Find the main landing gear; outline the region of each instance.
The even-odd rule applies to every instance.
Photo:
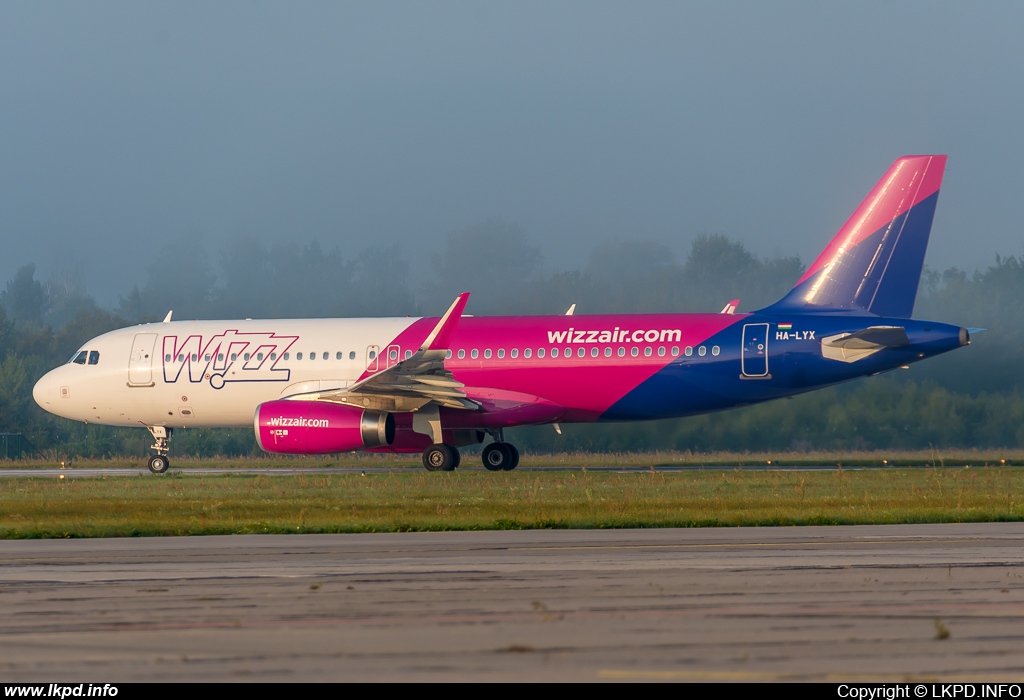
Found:
[[[516,447],[510,443],[500,442],[492,442],[484,448],[481,456],[484,467],[488,470],[493,471],[510,471],[516,468],[519,462],[519,453]]]
[[[154,436],[155,444],[150,448],[157,452],[155,455],[151,456],[148,462],[148,467],[151,472],[158,474],[162,474],[167,472],[170,466],[169,457],[169,443],[173,432],[172,428],[161,426],[149,426],[148,430]]]
[[[518,466],[520,456],[516,447],[510,443],[504,442],[502,432],[498,430],[491,433],[495,440],[484,448],[481,456],[484,467],[491,471],[511,471]],[[456,446],[445,444],[433,444],[425,450],[422,457],[424,467],[429,471],[453,471],[459,466],[461,458],[460,452]]]
[[[499,428],[488,431],[492,437],[494,441],[483,449],[481,456],[484,467],[490,471],[510,471],[515,469],[519,463],[520,456],[516,447],[504,440],[503,430]]]
[[[429,471],[452,471],[457,468],[461,460],[461,456],[457,447],[446,444],[434,444],[424,451],[422,459],[424,467]]]

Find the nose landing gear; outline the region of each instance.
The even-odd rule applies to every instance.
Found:
[[[156,474],[162,474],[167,472],[170,466],[169,457],[169,443],[174,429],[163,426],[148,426],[148,430],[154,436],[155,444],[150,448],[157,452],[155,455],[151,456],[148,462],[148,467],[150,471]]]

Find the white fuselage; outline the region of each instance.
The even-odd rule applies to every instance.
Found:
[[[116,426],[206,427],[251,426],[255,409],[261,403],[285,396],[351,386],[369,368],[383,368],[411,348],[398,348],[392,343],[416,318],[381,318],[377,319],[337,319],[157,322],[113,331],[89,341],[70,362],[47,373],[34,388],[34,398],[45,410],[70,419]]]

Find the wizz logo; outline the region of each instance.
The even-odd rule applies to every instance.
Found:
[[[228,330],[210,338],[204,343],[201,335],[192,335],[179,343],[178,336],[164,336],[163,341],[163,364],[164,382],[169,383],[178,382],[187,366],[188,382],[197,383],[208,381],[213,388],[220,389],[228,382],[253,381],[287,381],[290,377],[290,369],[278,366],[284,354],[295,342],[299,336],[278,336],[274,333],[240,332],[236,330]]]

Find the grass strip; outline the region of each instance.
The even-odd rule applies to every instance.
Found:
[[[735,452],[723,451],[707,453],[682,451],[626,452],[613,453],[569,452],[547,454],[524,451],[520,465],[531,467],[566,467],[627,466],[631,467],[688,466],[771,467],[780,466],[933,466],[937,467],[964,466],[1007,466],[1024,464],[1024,449],[928,449],[918,450]],[[346,467],[351,468],[382,467],[392,469],[422,469],[420,454],[390,454],[347,453],[339,455],[307,456],[279,456],[271,455],[201,458],[171,455],[172,469],[217,468],[317,468]],[[103,459],[76,458],[64,460],[66,468],[114,468],[135,469],[146,468],[146,457],[119,456]],[[0,460],[0,468],[53,468],[60,465],[59,461],[22,459],[18,460]],[[463,464],[479,466],[479,450],[463,449]]]
[[[182,474],[159,477],[132,475],[84,479],[0,479],[0,538],[44,538],[279,533],[378,532],[546,528],[685,527],[1015,521],[1024,520],[1024,469],[996,468],[854,470],[807,472],[752,470],[622,473],[577,471],[508,473],[395,471],[387,473],[280,476],[231,474],[204,476]]]

